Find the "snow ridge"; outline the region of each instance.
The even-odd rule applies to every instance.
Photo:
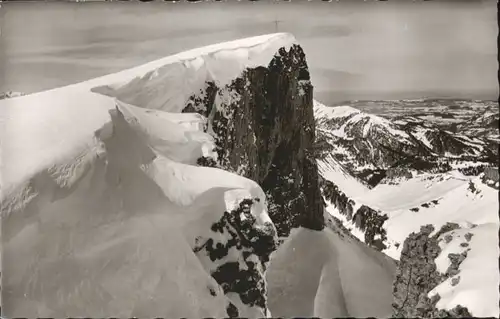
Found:
[[[0,100],[0,116],[5,130],[2,138],[4,154],[2,166],[10,169],[2,169],[2,186],[3,194],[8,193],[10,189],[24,182],[37,172],[46,168],[56,161],[61,161],[72,156],[93,138],[93,133],[110,121],[108,111],[115,108],[115,97],[122,102],[151,109],[163,108],[166,112],[180,113],[190,95],[200,90],[206,81],[214,77],[222,84],[236,77],[247,67],[267,65],[280,47],[289,47],[297,41],[291,34],[277,33],[217,44],[184,52],[158,60],[130,69],[72,85],[19,97]],[[77,126],[66,119],[79,118]],[[187,88],[178,83],[188,84]],[[37,153],[36,157],[30,154]]]
[[[132,220],[146,222],[150,219],[164,222],[154,223],[164,238],[157,238],[158,231],[131,229],[131,236],[138,236],[143,247],[159,247],[149,241],[183,243],[177,248],[168,243],[164,254],[178,255],[181,264],[173,262],[172,267],[198,260],[194,277],[209,273],[200,283],[213,287],[214,277],[219,283],[227,281],[220,267],[232,267],[236,263],[247,268],[255,285],[265,292],[265,268],[276,241],[276,230],[267,213],[266,197],[260,186],[252,180],[216,168],[196,166],[199,157],[216,158],[213,136],[203,132],[207,119],[198,114],[180,113],[191,95],[200,90],[209,79],[223,86],[248,67],[268,64],[279,48],[291,46],[296,40],[290,34],[272,34],[196,49],[128,70],[66,87],[0,101],[0,118],[5,130],[2,139],[3,158],[2,163],[1,205],[2,221],[9,231],[3,235],[6,243],[4,261],[25,258],[26,264],[39,263],[39,273],[34,281],[27,268],[16,268],[8,263],[4,270],[11,305],[19,304],[14,287],[20,288],[32,281],[34,285],[27,298],[29,307],[8,309],[10,315],[56,316],[77,314],[86,305],[50,299],[51,295],[40,295],[39,287],[52,278],[48,266],[54,268],[64,261],[47,253],[35,254],[29,250],[57,239],[37,235],[39,230],[27,231],[39,223],[46,233],[53,233],[69,243],[72,232],[87,232],[98,239],[104,226],[115,229],[113,237],[102,242],[127,242],[130,236],[119,231],[120,222],[113,219],[123,215],[128,228],[133,227]],[[190,306],[180,300],[175,305],[159,301],[141,299],[116,308],[102,306],[106,299],[94,300],[92,309],[85,309],[95,315],[138,315],[150,307],[160,313],[183,317],[182,309],[189,309],[189,316],[238,316],[261,317],[270,315],[264,300],[252,304],[244,293],[224,287],[201,290],[187,279],[186,284],[194,290],[184,292],[198,301]],[[113,276],[106,282],[88,287],[102,287],[103,291],[92,291],[80,285],[86,280],[77,273],[57,288],[60,293],[70,293],[85,298],[95,298],[116,288]],[[96,251],[90,244],[62,247],[56,244],[54,253],[75,249],[68,259],[79,253],[90,257],[88,267],[99,267],[106,258],[106,247]],[[108,256],[118,263],[125,257],[140,262],[137,255],[127,257],[118,252]],[[45,241],[21,249],[20,244],[29,238]],[[82,202],[79,207],[61,216],[60,209]],[[146,296],[155,295],[154,286],[141,288]],[[124,262],[117,273],[131,271]],[[178,269],[166,276],[175,282]],[[70,228],[74,231],[62,231],[59,225]],[[29,302],[44,300],[39,306]],[[220,247],[230,250],[221,254]],[[157,290],[157,297],[166,294]],[[159,273],[152,270],[151,277]],[[234,223],[234,217],[242,220]]]

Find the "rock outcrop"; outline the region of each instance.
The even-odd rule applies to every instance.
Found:
[[[453,263],[444,275],[437,271],[435,260],[441,252],[438,242],[438,238],[443,234],[460,227],[456,224],[448,223],[441,228],[435,235],[429,236],[435,230],[432,225],[422,226],[419,233],[411,233],[405,240],[394,282],[393,291],[394,300],[393,305],[393,318],[466,318],[472,316],[466,308],[459,305],[450,310],[437,309],[436,305],[441,297],[437,294],[430,298],[428,296],[429,292],[445,280],[457,273],[459,264],[466,257],[462,256],[448,256]]]
[[[377,211],[365,205],[362,205],[358,208],[356,208],[356,202],[347,196],[332,182],[322,178],[320,183],[322,194],[326,200],[330,201],[334,207],[336,207],[341,214],[345,216],[348,221],[352,221],[353,225],[364,232],[364,242],[371,247],[380,251],[386,248],[385,243],[387,239],[386,231],[383,226],[388,217],[380,211]]]
[[[464,175],[469,176],[477,176],[483,172],[484,172],[488,165],[474,165],[476,166],[472,166],[462,167],[458,168],[458,171]]]
[[[313,90],[304,53],[300,46],[294,45],[287,51],[284,47],[279,50],[267,67],[249,68],[229,85],[218,87],[214,82],[207,82],[205,89],[190,99],[183,112],[197,112],[209,118],[207,130],[215,137],[217,157],[215,161],[200,158],[199,165],[216,165],[224,169],[238,173],[259,183],[267,195],[269,215],[275,224],[280,237],[286,237],[292,228],[301,226],[319,231],[324,227],[323,206],[318,181],[318,171],[314,156],[313,145],[315,138],[315,125],[313,111]]]
[[[275,232],[271,224],[266,229],[259,229],[255,227],[255,219],[250,212],[251,206],[259,199],[241,201],[233,211],[225,212],[219,222],[212,224],[211,229],[213,233],[223,235],[218,238],[217,236],[206,238],[197,238],[197,245],[193,249],[195,253],[206,253],[214,266],[209,272],[221,287],[225,294],[234,293],[238,295],[242,303],[249,307],[259,307],[265,315],[267,308],[267,292],[264,280],[264,274],[268,264],[270,255],[276,248]],[[227,311],[228,317],[239,317],[238,308],[233,304],[229,304]],[[231,250],[236,251],[242,260],[227,259]],[[245,270],[240,268],[240,263],[246,264]]]
[[[8,92],[4,92],[0,93],[0,100],[5,99],[17,97],[25,95],[25,93],[20,92],[6,91]]]
[[[313,112],[313,88],[310,81],[305,55],[300,46],[294,45],[287,51],[284,47],[279,50],[267,67],[248,68],[228,85],[220,87],[214,81],[207,81],[203,89],[190,97],[182,112],[197,112],[208,119],[205,130],[214,137],[216,158],[202,157],[197,160],[198,165],[222,168],[258,182],[266,194],[268,205],[268,213],[275,225],[279,237],[287,237],[292,229],[300,226],[315,230],[322,230],[325,224],[323,214],[324,208],[318,182],[319,176],[313,150],[315,131]],[[220,222],[212,225],[212,232],[229,232],[234,239],[227,242],[217,242],[212,238],[202,238],[195,249],[196,254],[206,255],[218,266],[210,272],[226,293],[237,293],[244,305],[260,307],[266,313],[266,285],[263,279],[270,253],[276,249],[277,243],[271,232],[244,234],[245,222],[237,220],[242,212],[250,209],[254,199],[249,198],[246,202],[242,202],[238,212],[226,212]],[[242,250],[245,267],[241,267],[238,263],[222,261],[231,249]],[[238,307],[233,305],[227,311],[229,317],[239,316]],[[260,260],[251,260],[256,254]]]

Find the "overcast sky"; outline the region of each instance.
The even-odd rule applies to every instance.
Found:
[[[33,92],[68,84],[124,69],[193,47],[249,36],[275,32],[275,20],[279,20],[278,31],[293,33],[305,49],[311,70],[316,96],[328,103],[350,99],[389,99],[434,96],[489,98],[497,98],[497,38],[496,1],[436,1],[432,2],[391,0],[384,2],[346,0],[327,2],[295,0],[291,3],[261,2],[181,3],[4,3],[0,9],[2,34],[0,50],[0,91],[7,90]]]

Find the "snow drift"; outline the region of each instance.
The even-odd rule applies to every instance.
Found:
[[[275,229],[267,214],[266,199],[262,190],[254,181],[217,169],[193,165],[200,156],[212,156],[213,138],[199,129],[205,120],[197,114],[176,114],[183,99],[198,89],[196,79],[226,81],[238,75],[246,67],[268,62],[279,48],[293,43],[293,37],[287,34],[276,34],[237,41],[190,51],[126,71],[62,88],[2,101],[2,216],[4,311],[9,316],[148,316],[152,314],[173,317],[223,317],[237,308],[238,315],[254,317],[267,315],[266,304],[242,304],[242,295],[224,291],[212,276],[217,267],[231,262],[256,267],[255,285],[265,287],[263,274],[265,261],[252,245],[229,252],[215,261],[195,254],[196,246],[208,242],[219,245],[232,238],[224,231],[215,236],[210,226],[221,221],[224,213],[241,212],[253,231],[251,238],[244,238],[249,233],[238,233],[239,240],[257,242],[262,238],[271,246],[275,239]],[[151,96],[138,94],[147,91],[140,85],[157,84],[151,77],[151,73],[160,74],[160,83],[169,78],[176,82],[189,81],[193,86],[158,86]],[[128,95],[117,94],[119,99],[98,93],[104,89],[125,87]],[[239,207],[244,200],[251,200],[248,210]]]
[[[318,232],[301,228],[293,231],[289,238],[273,255],[267,275],[269,290],[269,306],[273,316],[286,318],[297,317],[369,317],[386,318],[391,315],[391,305],[388,301],[392,299],[392,284],[395,268],[395,264],[391,259],[345,235],[339,230],[328,229]]]
[[[224,211],[232,211],[235,205],[245,198],[260,199],[260,204],[252,205],[253,226],[272,238],[274,230],[266,211],[264,194],[256,183],[233,174],[212,168],[194,167],[191,172],[186,166],[167,157],[168,153],[154,148],[156,139],[146,144],[118,107],[113,113],[112,132],[99,131],[105,151],[79,167],[65,165],[39,173],[31,180],[28,198],[32,198],[22,211],[12,211],[3,219],[4,261],[4,301],[6,314],[21,315],[75,316],[85,314],[130,316],[166,313],[175,316],[224,316],[229,301],[217,287],[192,250],[201,236],[210,237],[210,225],[218,221]],[[237,252],[227,256],[225,261],[242,257]],[[70,185],[64,177],[71,177],[76,180]],[[255,316],[259,313],[254,309],[247,314]],[[174,304],[165,304],[165,300],[173,300]],[[168,136],[155,136],[165,141]],[[18,268],[20,260],[24,266]],[[212,297],[210,290],[216,291]],[[178,303],[179,308],[171,306]]]

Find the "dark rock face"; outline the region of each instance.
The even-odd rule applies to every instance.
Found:
[[[353,235],[352,234],[350,230],[345,227],[339,219],[333,216],[329,215],[326,219],[326,227],[327,227],[334,232],[340,236],[340,237],[345,238],[347,237],[354,240],[358,242],[361,242],[358,238]]]
[[[469,176],[477,176],[483,172],[487,166],[488,165],[476,165],[478,166],[473,166],[461,168],[458,168],[458,171],[464,175]]]
[[[215,139],[217,158],[202,157],[197,160],[198,165],[222,168],[258,182],[266,194],[269,214],[276,227],[277,235],[271,224],[267,229],[256,229],[250,210],[254,200],[243,200],[235,211],[225,212],[222,218],[211,226],[211,230],[215,235],[211,238],[199,238],[195,253],[208,256],[213,263],[220,265],[210,273],[223,289],[224,293],[237,293],[244,304],[262,309],[264,315],[267,307],[264,273],[271,253],[277,246],[276,236],[287,237],[292,229],[300,226],[320,231],[325,225],[323,214],[324,208],[318,183],[319,177],[313,149],[315,134],[312,93],[313,88],[310,82],[305,56],[300,46],[294,45],[288,51],[281,47],[268,66],[246,69],[242,75],[224,87],[219,87],[213,82],[207,82],[204,89],[190,98],[183,112],[196,112],[208,118],[206,129]],[[241,252],[245,266],[240,262],[222,260],[234,249]],[[227,309],[228,316],[234,317],[240,313],[232,303]],[[229,235],[229,240],[223,243],[215,241],[216,233]]]
[[[499,173],[498,168],[492,167],[488,167],[484,169],[484,174],[482,178],[482,182],[487,185],[493,188],[498,190],[499,188],[497,184],[499,181]]]
[[[208,117],[209,121],[208,131],[212,133],[216,141],[217,165],[260,183],[268,198],[268,213],[278,229],[278,236],[287,236],[292,228],[301,226],[320,231],[324,227],[323,208],[318,181],[318,171],[314,156],[315,125],[313,111],[313,88],[311,84],[304,52],[300,46],[294,45],[288,51],[282,47],[267,67],[258,67],[245,70],[241,76],[225,87],[218,88],[209,83],[201,98],[192,97],[184,112],[195,111]]]
[[[467,251],[465,251],[460,254],[452,253],[448,254],[448,258],[449,258],[451,263],[447,270],[446,269],[446,274],[449,278],[450,277],[454,276],[459,273],[459,267],[460,265],[467,256]]]
[[[357,227],[365,232],[365,243],[379,250],[382,250],[388,247],[383,243],[387,240],[386,231],[383,227],[384,222],[388,220],[388,216],[374,210],[367,206],[362,205],[356,212],[353,218]]]
[[[470,233],[465,234],[464,236],[468,243],[469,241],[470,243],[471,238],[472,240],[473,234],[469,232]]]
[[[442,279],[440,275],[436,270],[434,259],[439,255],[440,251],[437,240],[433,238],[429,238],[429,234],[435,229],[429,225],[421,228],[421,232],[410,234],[404,243],[393,289],[394,299],[393,307],[394,313],[394,317],[430,317],[429,313],[433,311],[433,301],[428,300],[427,293],[440,283]],[[416,308],[420,305],[420,309]]]
[[[368,245],[380,251],[386,248],[385,242],[387,239],[386,231],[383,226],[388,217],[384,214],[365,205],[363,205],[354,212],[355,201],[347,197],[339,188],[339,187],[330,181],[324,179],[320,179],[320,182],[322,194],[326,200],[330,201],[339,211],[342,214],[350,221],[352,220],[355,226],[364,232],[364,242]]]
[[[203,157],[201,157],[197,159],[197,163],[199,166],[210,167],[217,167],[217,163],[213,158],[209,157],[201,156]]]
[[[456,276],[458,277],[452,279],[451,285],[454,286],[456,286],[459,282],[460,280],[460,276]]]
[[[220,242],[213,239],[218,237],[198,238],[194,251],[199,255],[206,255],[215,264],[227,257],[231,249],[236,249],[243,258],[241,262],[230,260],[210,271],[212,276],[222,288],[225,294],[230,293],[237,293],[244,304],[261,308],[264,315],[266,310],[266,287],[263,275],[269,261],[269,256],[276,248],[276,236],[274,228],[271,224],[259,229],[255,225],[256,221],[250,211],[255,200],[246,199],[241,202],[237,208],[229,212],[225,212],[220,220],[211,226],[211,231],[215,234],[225,234],[226,242]],[[230,317],[238,316],[236,307],[233,305],[228,307],[228,313]],[[240,269],[240,263],[245,263],[245,269]]]
[[[481,191],[478,189],[477,189],[475,184],[471,181],[469,181],[468,191],[469,191],[474,194],[479,194]]]
[[[430,291],[439,284],[454,274],[450,273],[445,274],[441,274],[436,270],[435,258],[442,252],[437,242],[440,235],[460,227],[456,224],[449,223],[444,226],[434,236],[428,236],[434,231],[434,227],[431,225],[422,226],[420,232],[410,234],[405,241],[397,271],[393,289],[394,302],[393,303],[393,318],[461,318],[472,317],[467,308],[459,305],[450,311],[436,309],[436,305],[440,298],[438,294],[430,298],[427,296]],[[461,258],[456,258],[456,265],[452,269],[458,269],[459,262]],[[455,284],[457,284],[459,279],[455,279]]]
[[[322,193],[326,200],[330,201],[342,214],[346,216],[348,220],[351,220],[353,216],[353,211],[355,203],[354,201],[349,199],[339,188],[339,187],[330,181],[322,179],[321,184]]]
[[[421,208],[417,207],[412,208],[408,209],[413,212],[417,212],[422,208],[427,208],[433,207],[439,204],[439,201],[442,199],[440,198],[438,199],[432,200],[428,202],[424,203],[423,202],[420,206]]]
[[[214,81],[207,81],[205,84],[205,88],[198,93],[200,94],[194,94],[190,96],[187,102],[185,108],[181,111],[184,113],[194,113],[194,112],[202,114],[209,114],[213,105],[217,91],[217,87]]]
[[[334,152],[335,146],[330,143],[330,139],[328,135],[322,130],[317,129],[316,132],[316,136],[313,148],[314,148],[315,156],[318,159],[325,159],[328,155],[332,155],[335,157],[341,157],[340,160],[345,160],[345,154],[337,154]],[[321,122],[315,117],[315,127],[318,128]]]
[[[226,311],[227,313],[229,318],[235,318],[239,316],[239,313],[237,308],[234,304],[230,303],[228,304]]]

